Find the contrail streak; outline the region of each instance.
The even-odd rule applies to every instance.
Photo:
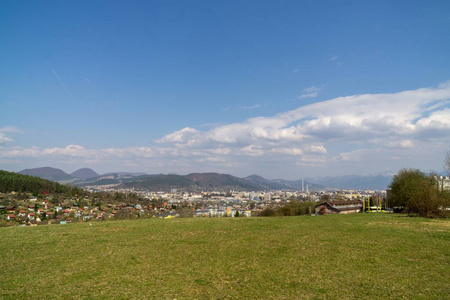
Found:
[[[60,78],[56,71],[52,68],[51,69],[53,73],[60,83],[68,95],[71,99],[72,100],[74,100],[71,94],[65,85]]]

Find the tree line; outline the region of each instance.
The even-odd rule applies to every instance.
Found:
[[[39,194],[47,193],[52,194],[76,194],[80,195],[83,194],[83,190],[79,188],[60,184],[56,182],[44,179],[37,177],[26,175],[0,170],[0,192],[5,193],[9,193],[13,191],[20,193],[31,193],[36,196]]]
[[[402,211],[411,214],[416,214],[423,217],[446,217],[450,214],[447,209],[450,205],[450,191],[445,190],[443,186],[439,181],[440,177],[433,174],[427,175],[417,169],[403,169],[394,176],[387,196],[388,205],[398,211]]]
[[[291,216],[304,215],[308,215],[315,212],[315,202],[300,202],[294,199],[292,199],[284,205],[280,207],[271,208],[267,208],[260,212],[259,216],[269,217],[274,216]]]

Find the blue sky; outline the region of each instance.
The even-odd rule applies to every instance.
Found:
[[[296,178],[318,176],[393,172],[405,167],[442,171],[445,154],[450,148],[450,3],[445,1],[1,1],[0,6],[0,151],[0,168],[13,171],[42,166],[54,166],[70,172],[82,167],[90,167],[98,172],[119,171],[141,171],[149,173],[185,173],[210,171],[244,176],[256,173],[268,178]]]

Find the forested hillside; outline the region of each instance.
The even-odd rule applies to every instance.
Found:
[[[71,187],[64,185],[48,180],[37,177],[26,175],[0,170],[0,192],[4,193],[8,193],[12,191],[21,192],[27,192],[35,194],[38,194],[46,192],[49,193],[66,193],[71,191],[75,192],[79,190],[78,188]]]

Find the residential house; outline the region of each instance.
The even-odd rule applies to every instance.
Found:
[[[347,201],[328,201],[320,203],[315,206],[315,215],[332,214],[347,214],[361,212],[362,210],[362,204],[360,201],[356,200],[351,200]]]
[[[14,214],[16,209],[16,207],[14,206],[9,206],[5,208],[5,209],[7,213]]]
[[[196,217],[209,217],[210,215],[210,211],[208,210],[203,210],[199,209],[195,211],[194,212],[193,216]]]

